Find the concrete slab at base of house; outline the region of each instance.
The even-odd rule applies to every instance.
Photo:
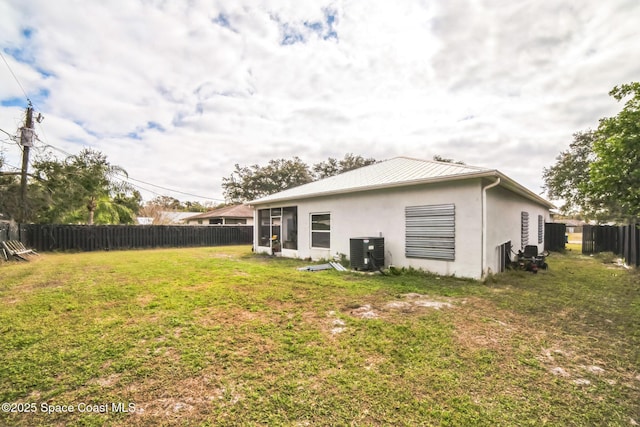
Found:
[[[544,247],[544,223],[550,220],[549,210],[553,205],[496,170],[446,163],[399,157],[281,192],[250,202],[255,209],[254,248],[255,252],[278,253],[286,257],[329,259],[342,255],[350,257],[350,239],[357,236],[384,237],[384,265],[419,268],[439,274],[475,278],[480,278],[485,274],[502,270],[501,250],[508,241],[515,250],[536,244],[541,252]]]

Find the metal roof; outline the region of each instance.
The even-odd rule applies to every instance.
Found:
[[[255,205],[306,198],[325,196],[370,190],[464,179],[487,177],[501,177],[501,186],[544,205],[553,208],[552,204],[504,175],[497,170],[459,164],[417,159],[406,157],[397,157],[391,159],[363,167],[334,176],[289,189],[248,202],[249,205]]]

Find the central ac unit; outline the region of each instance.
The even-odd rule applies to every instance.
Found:
[[[350,239],[350,259],[351,267],[356,270],[377,270],[384,267],[384,237],[359,237]]]

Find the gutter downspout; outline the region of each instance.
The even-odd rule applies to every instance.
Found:
[[[486,265],[487,251],[486,247],[487,219],[487,209],[486,196],[487,190],[492,188],[500,184],[501,178],[496,176],[496,181],[482,188],[482,196],[481,200],[482,206],[482,225],[481,248],[481,257],[482,263],[481,270],[481,277],[484,278],[486,271]]]

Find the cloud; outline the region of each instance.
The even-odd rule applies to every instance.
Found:
[[[299,156],[310,164],[350,152],[380,159],[401,155],[430,159],[434,154],[499,169],[535,191],[540,188],[542,167],[550,165],[558,152],[569,145],[573,132],[596,126],[599,118],[615,114],[621,108],[606,94],[614,86],[638,78],[640,65],[628,59],[640,56],[640,43],[632,16],[640,12],[640,4],[622,1],[552,2],[445,1],[369,2],[267,0],[263,2],[181,1],[80,2],[35,0],[27,3],[11,0],[0,5],[0,14],[6,18],[6,29],[0,36],[0,49],[39,110],[47,117],[43,125],[49,143],[71,152],[90,145],[104,152],[111,162],[122,166],[135,178],[207,197],[222,198],[221,178],[232,173],[234,164],[264,164],[273,158]],[[0,63],[0,128],[10,131],[20,124],[19,105],[24,96],[4,65]],[[5,157],[18,156],[6,149]]]

